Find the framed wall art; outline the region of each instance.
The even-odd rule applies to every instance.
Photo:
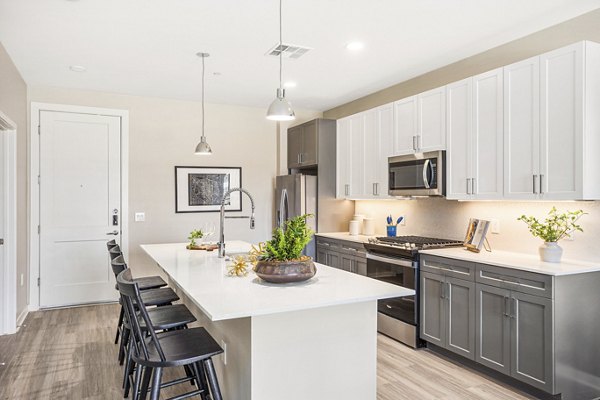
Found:
[[[203,212],[216,212],[220,211],[221,200],[226,192],[231,189],[241,187],[241,167],[206,167],[184,166],[175,166],[175,213]],[[225,207],[226,211],[242,211],[241,192],[235,192],[230,195],[230,198]]]

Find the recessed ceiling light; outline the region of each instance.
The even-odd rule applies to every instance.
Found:
[[[87,69],[83,66],[79,65],[72,65],[68,67],[70,68],[69,69],[74,72],[85,72],[86,70]]]
[[[285,82],[284,85],[285,88],[293,88],[297,86],[297,83],[292,81],[287,81],[289,82]]]
[[[349,50],[354,51],[360,50],[364,48],[364,43],[356,41],[352,42],[350,42],[346,44],[346,48]]]

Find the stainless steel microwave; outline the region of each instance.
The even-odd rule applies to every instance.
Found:
[[[388,172],[389,180],[388,193],[392,196],[445,196],[445,151],[435,151],[433,152],[420,153],[390,157],[388,159]]]

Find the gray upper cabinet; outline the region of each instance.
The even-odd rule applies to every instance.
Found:
[[[321,120],[313,120],[305,123],[288,129],[287,137],[288,143],[288,168],[290,169],[314,166],[318,164],[319,130],[319,124]]]

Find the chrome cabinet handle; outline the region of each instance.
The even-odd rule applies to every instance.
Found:
[[[475,178],[472,178],[471,181],[471,194],[476,194],[476,189]]]
[[[535,175],[534,173],[533,178],[533,193],[535,194],[539,193],[537,191],[537,184],[536,186],[538,175]]]
[[[509,297],[504,297],[503,314],[504,316],[509,317],[510,317],[509,310],[510,305],[509,302]]]
[[[114,230],[114,231],[106,233],[108,235],[115,235],[115,236],[119,234],[119,231],[118,230]]]
[[[349,186],[347,183],[345,186],[345,195],[349,195]]]
[[[422,136],[418,135],[416,137],[416,150],[419,150],[421,147],[421,137]]]
[[[467,184],[466,189],[466,193],[467,195],[471,194],[471,182],[470,184],[471,178],[467,178],[466,181]]]
[[[542,174],[540,174],[539,179],[539,193],[542,194],[544,193],[543,186],[543,179],[544,175]]]
[[[445,298],[445,289],[444,282],[441,282],[440,285],[440,298],[443,299]]]
[[[375,187],[376,191],[375,195],[379,196],[378,195],[380,194],[379,189],[379,183],[375,183]]]
[[[417,150],[416,140],[417,136],[415,134],[412,139],[413,139],[413,150],[417,151],[415,150]]]

